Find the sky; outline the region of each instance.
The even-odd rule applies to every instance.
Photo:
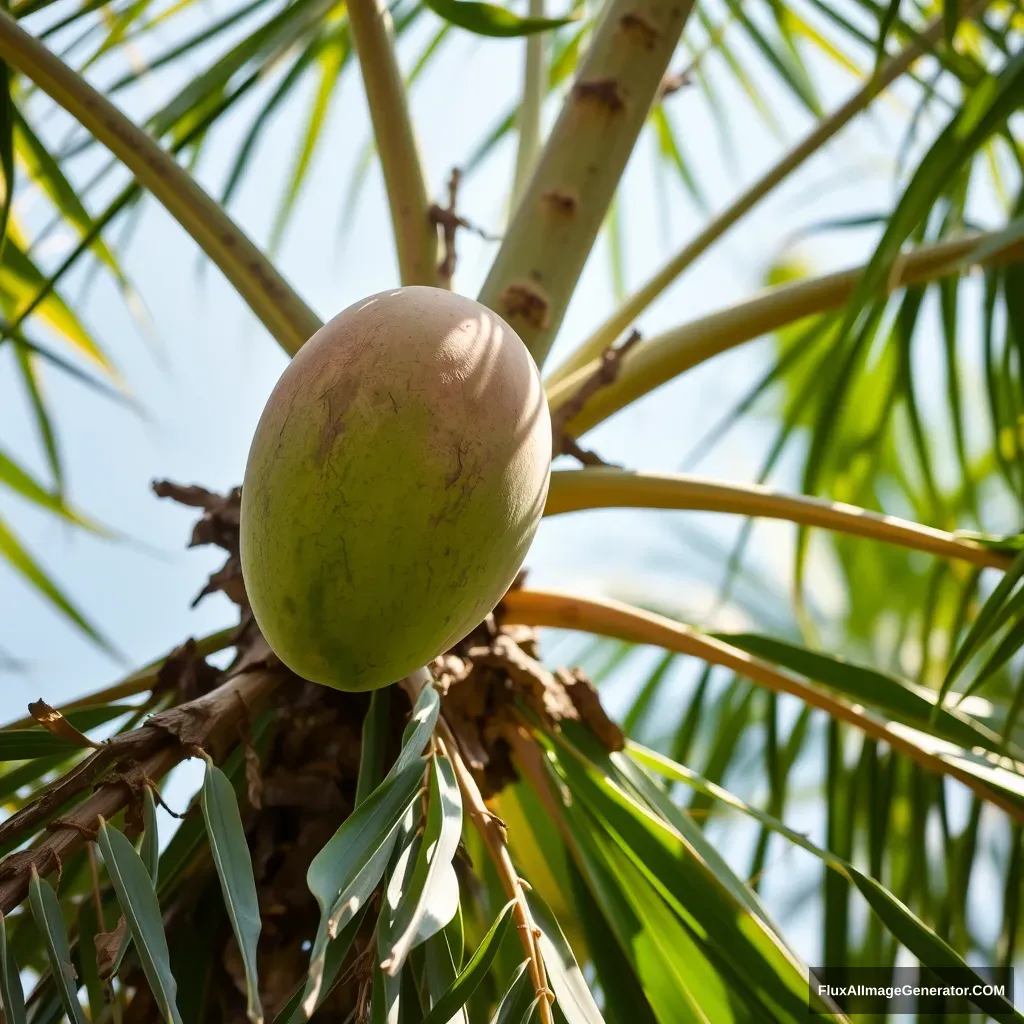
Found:
[[[0,566],[0,649],[26,662],[22,671],[0,675],[0,720],[15,718],[38,696],[55,705],[107,685],[130,667],[232,622],[234,610],[220,594],[189,606],[222,557],[218,550],[185,550],[195,513],[152,496],[150,482],[162,478],[224,490],[239,483],[253,429],[286,357],[171,218],[149,200],[121,256],[148,309],[157,337],[146,340],[108,277],[80,274],[65,294],[79,298],[86,323],[120,368],[142,415],[51,373],[47,376],[74,504],[124,537],[113,541],[94,539],[0,494],[0,512],[126,659],[121,666],[71,629],[13,575]],[[724,238],[641,318],[639,328],[648,335],[747,297],[759,289],[772,262],[791,249],[798,230],[837,217],[888,209],[895,193],[891,152],[902,132],[912,95],[904,90],[855,123]],[[737,524],[706,515],[603,511],[565,516],[543,523],[527,562],[535,584],[585,594],[652,595],[693,622],[706,616],[722,566],[714,545],[724,548]],[[276,260],[286,276],[321,317],[327,319],[354,301],[398,283],[380,172],[373,166],[344,238],[340,226],[345,189],[365,150],[369,127],[359,77],[348,72]],[[440,60],[423,73],[411,100],[432,196],[441,200],[450,168],[464,161],[484,132],[516,100],[524,45],[518,40],[483,41],[455,29]],[[760,59],[752,58],[760,94],[776,115],[777,131],[769,129],[719,62],[707,68],[730,118],[731,152],[722,147],[723,127],[694,85],[667,101],[712,212],[721,209],[809,128],[812,118],[776,86]],[[663,387],[587,436],[587,443],[610,461],[651,470],[675,471],[693,444],[766,365],[761,342],[725,356]],[[701,227],[708,217],[664,168],[659,182],[649,135],[629,165],[620,198],[627,285],[634,288]],[[266,245],[312,95],[312,84],[281,108],[231,211],[257,242]],[[589,260],[552,357],[552,366],[609,313],[615,302],[609,252],[601,240]],[[502,231],[515,153],[512,138],[462,187],[459,213],[492,234]],[[0,352],[0,445],[45,475],[45,464],[22,396],[12,379],[9,353]],[[751,480],[767,435],[767,421],[756,416],[727,439],[700,472],[733,480]],[[215,194],[258,105],[254,96],[218,130],[198,167],[199,180]],[[821,271],[855,263],[869,253],[870,235],[849,233],[800,243],[796,250]],[[792,530],[771,523],[758,528],[760,564],[783,601]],[[460,238],[455,290],[476,295],[496,245],[465,233]],[[140,116],[201,66],[200,57],[124,99],[126,110]],[[820,57],[812,59],[825,110],[832,110],[858,86],[852,76]],[[814,592],[822,608],[842,610],[842,587],[821,565]],[[439,24],[429,12],[401,53],[407,68]],[[744,627],[747,613],[739,606],[726,609],[725,625]],[[60,138],[68,122],[59,115],[47,119],[48,137]],[[629,694],[619,686],[607,698],[620,711]],[[96,80],[108,80],[116,69],[99,64]],[[19,203],[18,216],[38,216],[30,203]],[[183,800],[194,777],[174,784]],[[223,8],[217,0],[204,8],[207,19]]]

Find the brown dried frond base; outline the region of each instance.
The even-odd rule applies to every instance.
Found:
[[[517,702],[524,702],[544,725],[556,731],[564,721],[580,721],[587,725],[609,750],[621,750],[625,742],[621,730],[604,712],[592,682],[580,668],[560,669],[552,673],[539,660],[538,630],[524,626],[500,626],[500,604],[496,618],[492,615],[449,653],[435,660],[432,670],[442,695],[442,712],[458,741],[468,767],[473,772],[485,800],[499,793],[505,786],[517,780],[506,735],[508,730],[518,728]]]

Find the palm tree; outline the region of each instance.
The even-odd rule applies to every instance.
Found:
[[[56,709],[40,699],[0,733],[0,790],[9,813],[0,828],[0,1000],[7,1021],[371,1021],[383,1024],[796,1021],[907,1012],[1019,1020],[1010,991],[1020,925],[1024,741],[1019,651],[1024,641],[1021,421],[1024,330],[1022,92],[1024,11],[1010,0],[910,4],[869,0],[606,0],[552,12],[533,0],[526,15],[477,1],[251,0],[210,10],[187,2],[19,0],[1,12],[2,338],[47,459],[49,482],[0,449],[0,483],[39,510],[89,532],[104,529],[68,499],[56,410],[42,384],[53,373],[123,401],[124,382],[65,290],[69,273],[89,260],[137,307],[129,264],[111,238],[148,193],[170,213],[286,354],[294,355],[322,321],[227,212],[278,109],[316,87],[268,249],[283,237],[341,82],[360,74],[373,127],[345,201],[351,210],[376,159],[384,180],[400,283],[450,288],[468,229],[458,192],[507,140],[516,145],[506,224],[478,298],[513,325],[544,372],[556,446],[546,517],[601,508],[658,509],[674,529],[684,510],[744,517],[735,539],[687,533],[695,552],[718,568],[716,606],[744,609],[744,631],[690,625],[654,590],[630,602],[538,589],[521,577],[482,624],[424,671],[371,694],[338,692],[299,679],[280,663],[254,624],[238,564],[239,495],[160,481],[156,493],[197,510],[192,545],[219,545],[227,556],[200,594],[224,592],[238,609],[230,627],[182,643],[116,683]],[[860,118],[895,96],[907,134],[885,144],[897,166],[898,196],[884,215],[850,206],[818,232],[873,231],[867,262],[816,277],[783,258],[760,293],[652,335],[648,310],[770,194]],[[810,132],[700,227],[640,288],[624,288],[626,163],[644,145],[699,209],[705,195],[675,94],[727,130],[739,101],[721,102],[721,81],[771,125],[775,95],[813,120]],[[762,338],[751,386],[729,409],[703,404],[693,459],[715,457],[726,433],[767,412],[770,436],[753,484],[605,463],[585,435],[658,387]],[[447,183],[425,180],[407,95],[460,31],[524,49],[522,99],[498,116]],[[74,628],[110,650],[108,641],[0,516],[0,556]],[[600,236],[611,257],[615,309],[583,338],[558,333]],[[168,842],[157,836],[161,780],[190,757],[205,765],[202,786]],[[189,173],[212,139],[247,117],[218,203]],[[759,522],[796,524],[790,603],[765,567]],[[956,990],[937,995],[835,994],[835,985],[889,986],[908,977]],[[819,98],[826,62],[857,78],[848,100],[829,112]],[[778,920],[814,929],[820,961],[811,972]],[[622,684],[631,696],[617,724],[601,706]],[[823,562],[844,606],[822,610]],[[800,480],[789,493],[764,486],[782,467]],[[188,70],[171,96],[155,76],[165,68]],[[133,121],[117,104],[139,107],[159,95],[159,108]],[[542,659],[539,629],[565,631]],[[17,642],[17,613],[3,616],[4,644]],[[55,256],[47,242],[62,231],[74,242]],[[790,888],[765,885],[781,863]]]

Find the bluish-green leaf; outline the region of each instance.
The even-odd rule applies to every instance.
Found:
[[[337,937],[329,941],[326,952],[321,988],[317,1003],[319,1007],[342,979],[339,973],[364,918],[366,909],[364,906],[352,919]],[[274,1019],[274,1024],[302,1024],[309,1019],[302,1007],[305,982],[298,985],[285,1006]]]
[[[491,1024],[525,1024],[529,1019],[535,995],[528,969],[530,962],[524,961],[517,969],[491,1020]]]
[[[500,946],[508,931],[513,918],[514,901],[510,901],[503,908],[492,924],[468,963],[423,1019],[422,1024],[446,1024],[454,1014],[465,1006],[489,971]]]
[[[144,829],[140,845],[140,856],[155,889],[157,889],[159,868],[159,841],[155,801],[151,787],[147,785],[144,789],[143,800],[143,817]],[[124,958],[131,944],[131,933],[127,931],[123,935],[110,974],[117,976]]]
[[[208,760],[201,796],[201,804],[212,855],[220,881],[225,903],[241,955],[246,979],[247,1017],[254,1024],[263,1024],[263,1012],[259,997],[257,962],[257,949],[261,928],[261,920],[251,858],[233,786],[221,770]]]
[[[320,906],[321,919],[311,952],[309,975],[303,997],[303,1007],[311,1014],[321,991],[326,951],[330,938],[341,930],[348,920],[363,907],[382,877],[395,842],[399,825],[422,784],[423,768],[416,753],[397,773],[393,770],[384,781],[344,823],[313,860],[307,872],[307,884]]]
[[[141,842],[140,855],[154,886],[158,885],[159,859],[159,840],[156,805],[152,786],[146,785],[143,792],[143,822],[144,830]]]
[[[380,966],[391,978],[397,975],[413,947],[425,941],[448,924],[458,909],[459,887],[452,862],[459,844],[462,828],[462,807],[461,796],[453,768],[448,757],[432,757],[427,822],[410,893],[397,921],[397,932],[389,956]]]
[[[354,805],[358,807],[381,782],[384,776],[384,752],[389,733],[391,704],[393,688],[383,687],[371,692],[370,704],[363,722],[361,736],[360,763]]]
[[[120,832],[101,820],[98,840],[105,864],[155,1000],[163,1018],[171,1024],[182,1024],[175,1002],[176,984],[170,968],[170,959],[160,906],[153,883],[142,860],[128,839]]]
[[[87,898],[81,904],[78,911],[77,952],[82,981],[86,990],[91,1020],[96,1022],[106,1006],[106,987],[100,975],[95,941],[99,929],[95,901]]]
[[[0,913],[0,1000],[6,1016],[7,1024],[26,1024],[26,1011],[23,991],[21,987],[20,972],[12,951],[8,947],[5,916]]]
[[[77,980],[60,906],[55,893],[49,882],[41,878],[33,866],[32,875],[29,886],[29,902],[34,919],[43,937],[52,973],[64,1011],[74,1024],[87,1024],[86,1020],[77,996]]]

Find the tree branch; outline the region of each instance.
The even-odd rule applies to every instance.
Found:
[[[612,468],[553,471],[544,514],[549,516],[587,509],[614,507],[674,509],[727,513],[780,520],[867,538],[981,566],[1006,569],[1012,561],[1011,555],[941,530],[843,503],[806,496],[778,493],[761,486],[731,484],[689,476],[647,474]]]
[[[136,771],[141,777],[158,780],[180,762],[194,755],[198,748],[210,748],[220,758],[237,739],[237,726],[243,714],[259,711],[286,676],[281,670],[256,669],[240,673],[200,698],[153,716],[145,725],[110,742],[84,763],[98,762],[96,770],[85,771],[60,792],[60,802],[52,807],[53,799],[43,799],[48,813],[91,783],[100,772],[127,758],[140,758]],[[100,816],[109,820],[132,800],[132,792],[122,781],[113,779],[107,783],[101,782],[94,794],[54,824],[54,828],[31,849],[10,855],[0,862],[0,913],[8,913],[26,897],[33,866],[42,876],[50,873],[87,841]],[[2,824],[6,834],[15,834],[7,828],[21,815],[20,830],[27,831],[40,823],[38,800]]]
[[[842,307],[855,287],[864,267],[856,267],[844,271],[778,286],[736,305],[708,315],[640,343],[623,357],[618,375],[609,385],[594,392],[566,425],[566,430],[576,438],[639,398],[712,357],[807,317]],[[981,252],[983,265],[1007,264],[1024,259],[1024,242],[1019,241],[997,251],[986,250],[999,231],[920,247],[907,252],[898,262],[886,285],[889,291],[963,273],[970,266],[972,252]],[[580,384],[591,376],[600,365],[597,358],[546,387],[552,418],[577,394]]]
[[[387,192],[402,285],[438,285],[437,232],[430,220],[427,188],[410,118],[403,79],[397,62],[390,14],[379,0],[349,0],[347,7],[353,42],[357,53]]]
[[[751,186],[628,299],[554,371],[550,379],[552,384],[563,379],[596,357],[617,337],[630,327],[642,312],[699,257],[760,201],[830,140],[940,39],[943,31],[944,19],[940,16],[898,54],[888,60],[847,102],[819,124],[797,145]],[[962,17],[966,18],[984,7],[988,0],[970,0],[962,5]]]
[[[640,131],[648,115],[691,8],[692,0],[610,0],[578,71],[575,83],[518,205],[479,299],[504,317],[518,333],[540,365],[549,350]]]
[[[128,167],[141,185],[151,192],[225,275],[248,306],[287,352],[292,355],[322,324],[263,254],[191,176],[146,133],[7,14],[0,12],[0,57],[31,80],[78,121]]]

